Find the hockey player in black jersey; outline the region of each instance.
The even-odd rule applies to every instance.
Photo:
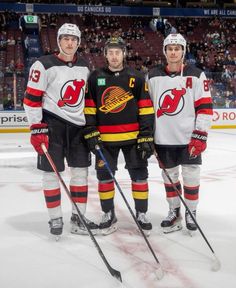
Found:
[[[113,175],[117,169],[117,164],[119,152],[122,151],[129,174],[132,181],[131,185],[132,193],[135,204],[136,216],[139,223],[146,234],[149,234],[152,226],[146,215],[148,207],[148,185],[147,181],[148,175],[147,164],[147,160],[153,153],[153,128],[154,114],[152,102],[149,96],[146,84],[143,76],[139,71],[129,68],[124,65],[126,50],[125,44],[122,38],[118,37],[112,37],[106,42],[104,51],[107,62],[107,67],[95,70],[91,74],[88,81],[88,91],[85,102],[86,128],[85,138],[91,151],[96,154],[95,144],[102,146],[102,150],[111,168]],[[113,232],[117,229],[117,220],[114,207],[114,197],[115,193],[114,182],[99,156],[96,155],[96,165],[97,177],[99,181],[98,188],[102,210],[104,213],[99,227],[104,236]]]
[[[155,147],[161,161],[176,187],[181,193],[182,189],[179,177],[180,166],[182,168],[183,190],[185,201],[193,215],[196,217],[196,213],[199,195],[200,177],[200,164],[202,163],[201,154],[206,148],[208,130],[211,126],[212,110],[212,101],[209,84],[209,80],[206,79],[205,73],[196,67],[192,67],[183,63],[186,50],[186,41],[181,34],[170,34],[165,38],[163,46],[163,52],[167,60],[167,67],[159,68],[154,68],[149,72],[148,79],[149,92],[154,105],[155,115],[155,128],[154,137]],[[167,217],[160,223],[166,233],[182,229],[180,208],[181,204],[179,197],[165,173],[162,172],[167,200],[169,204],[169,212]],[[185,215],[186,228],[190,231],[194,231],[198,228],[186,210]]]
[[[31,142],[33,146],[38,153],[38,169],[43,170],[43,188],[46,204],[49,214],[50,219],[49,224],[51,233],[55,235],[61,235],[63,230],[63,224],[61,204],[61,192],[58,179],[48,162],[41,147],[42,142],[46,146],[59,172],[63,171],[65,167],[64,161],[66,160],[71,172],[70,185],[71,196],[74,203],[76,203],[82,214],[85,214],[88,190],[88,167],[91,161],[89,151],[83,138],[83,130],[85,125],[84,106],[84,97],[86,84],[89,73],[88,67],[85,61],[76,54],[77,49],[80,43],[81,33],[79,29],[75,24],[65,23],[59,29],[57,35],[57,41],[60,52],[52,55],[43,56],[36,61],[30,69],[28,81],[24,99],[24,106],[30,126],[31,134]],[[71,232],[78,234],[86,234],[87,231],[80,221],[74,206],[73,205],[71,220]],[[95,234],[99,227],[94,223],[84,218],[90,228]]]

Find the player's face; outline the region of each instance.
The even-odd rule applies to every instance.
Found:
[[[124,54],[122,49],[118,48],[108,48],[107,51],[106,57],[107,59],[109,68],[111,68],[111,70],[121,70],[123,67]]]
[[[181,62],[183,54],[183,49],[181,45],[167,45],[166,48],[166,56],[168,64],[177,64]]]
[[[62,50],[68,55],[69,55],[73,56],[76,52],[78,47],[78,38],[76,36],[72,36],[67,35],[63,36],[62,36],[59,42]]]

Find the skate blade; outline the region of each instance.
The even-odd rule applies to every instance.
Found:
[[[61,235],[58,235],[50,234],[50,236],[52,240],[57,242],[61,239]]]
[[[151,233],[151,230],[146,230],[142,229],[142,230],[146,237],[149,237]],[[138,228],[137,231],[140,235],[141,233],[139,229]]]
[[[189,236],[194,237],[196,233],[196,230],[192,230],[186,229],[186,232],[185,230],[184,234]]]
[[[113,224],[111,227],[103,229],[100,229],[101,234],[104,236],[110,235],[110,234],[114,233],[117,229],[117,225]]]
[[[73,234],[80,235],[89,235],[88,231],[85,229],[80,229],[78,226],[74,227],[72,225],[71,229],[71,233]],[[90,229],[91,233],[94,235],[96,235],[98,233],[98,229]]]
[[[166,234],[181,230],[182,228],[182,224],[180,223],[178,223],[170,227],[162,227],[163,229],[163,233]]]

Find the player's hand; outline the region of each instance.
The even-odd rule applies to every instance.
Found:
[[[198,156],[206,149],[207,145],[207,136],[208,136],[207,132],[200,131],[198,130],[194,130],[191,137],[191,140],[188,146],[188,150],[190,155],[190,157],[194,157]]]
[[[137,142],[137,150],[140,156],[143,160],[146,160],[153,155],[154,151],[154,146],[153,137],[138,137]]]
[[[30,141],[37,153],[38,153],[41,155],[45,154],[44,153],[41,147],[41,146],[43,143],[48,150],[49,141],[48,134],[48,125],[45,123],[38,123],[40,124],[35,124],[31,125],[30,129],[31,131],[31,137]]]
[[[86,140],[89,150],[95,154],[96,154],[96,148],[97,144],[101,149],[102,145],[102,141],[101,138],[100,133],[96,128],[90,127],[92,128],[85,128],[84,135],[84,139]]]

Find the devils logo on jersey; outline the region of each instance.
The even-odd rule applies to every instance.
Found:
[[[132,99],[134,97],[130,91],[126,91],[122,88],[117,86],[113,86],[109,87],[103,92],[101,102],[102,100],[102,106],[100,107],[99,108],[100,111],[106,113],[117,113],[123,110],[125,107],[128,101]]]
[[[166,90],[161,96],[159,100],[159,107],[160,107],[157,111],[157,116],[158,118],[164,115],[172,116],[178,114],[183,109],[184,105],[184,96],[186,92],[186,90],[187,89],[183,88],[180,90],[179,90],[175,88],[175,89]]]
[[[59,107],[69,106],[70,107],[78,107],[81,103],[84,97],[85,89],[84,90],[85,82],[82,78],[82,80],[70,80],[65,83],[61,90],[61,98],[57,103]]]

